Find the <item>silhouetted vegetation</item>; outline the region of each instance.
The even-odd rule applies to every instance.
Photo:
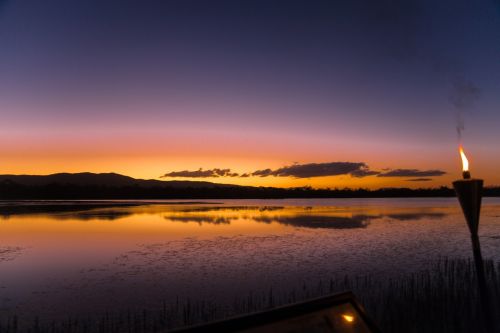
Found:
[[[51,322],[34,319],[27,323],[23,321],[23,315],[0,319],[0,332],[11,333],[29,332],[34,333],[46,333],[135,332],[163,332],[173,328],[216,320],[226,317],[259,311],[324,295],[352,289],[369,313],[386,333],[439,333],[447,332],[462,333],[468,332],[487,333],[482,324],[482,315],[476,287],[476,276],[472,260],[458,259],[453,260],[441,259],[431,269],[389,280],[377,279],[368,276],[344,277],[305,283],[283,293],[272,289],[254,292],[236,299],[229,305],[221,305],[213,301],[176,300],[159,305],[157,309],[132,310],[117,312],[110,311],[99,318],[69,318],[63,321]],[[486,273],[493,302],[494,313],[500,313],[500,263],[486,262]]]
[[[33,199],[268,199],[291,198],[381,198],[404,197],[450,197],[455,196],[453,189],[445,187],[430,189],[388,188],[375,190],[361,189],[329,189],[295,188],[251,187],[228,186],[221,188],[214,187],[206,188],[174,188],[166,186],[157,187],[126,186],[122,187],[106,186],[83,186],[67,184],[51,184],[39,186],[28,186],[11,183],[7,184],[3,183],[0,187],[0,199],[4,200]],[[484,196],[500,197],[500,188],[485,188]]]
[[[380,198],[403,197],[450,197],[455,195],[453,189],[446,187],[428,189],[386,188],[376,190],[360,189],[315,189],[310,187],[288,188],[259,187],[228,185],[222,185],[207,183],[197,183],[190,187],[190,182],[184,182],[181,187],[177,182],[174,186],[167,182],[155,182],[151,186],[142,184],[128,185],[114,185],[98,184],[86,185],[67,183],[51,183],[35,185],[20,184],[10,180],[2,180],[0,184],[0,199],[5,200],[28,199],[226,199],[239,198],[243,199],[258,198],[262,199],[283,198]],[[484,189],[484,196],[500,196],[500,187],[494,187]]]

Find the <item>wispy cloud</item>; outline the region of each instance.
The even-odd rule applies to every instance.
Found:
[[[420,177],[418,178],[426,177],[441,176],[445,174],[446,174],[446,172],[441,170],[429,170],[407,169],[395,169],[382,173],[378,174],[377,177]]]
[[[416,182],[422,182],[431,181],[434,179],[430,178],[416,178],[412,179],[408,179],[405,181]]]

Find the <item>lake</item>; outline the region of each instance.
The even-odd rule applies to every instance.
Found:
[[[0,317],[16,315],[50,320],[72,316],[92,316],[135,309],[156,309],[167,303],[208,301],[229,307],[235,299],[254,294],[285,294],[292,289],[313,288],[323,281],[335,278],[368,276],[382,280],[424,270],[443,258],[471,258],[469,233],[456,198],[406,199],[305,199],[283,200],[205,200],[201,202],[176,201],[118,202],[0,202]],[[484,198],[480,227],[480,236],[484,258],[500,262],[500,198]]]

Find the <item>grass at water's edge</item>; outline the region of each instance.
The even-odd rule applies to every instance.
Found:
[[[164,302],[158,309],[137,311],[109,312],[98,318],[72,318],[59,322],[46,322],[36,319],[27,323],[23,321],[22,316],[13,316],[6,318],[0,318],[0,333],[22,332],[43,333],[55,333],[128,332],[132,333],[149,332],[162,332],[175,327],[200,323],[267,309],[341,291],[352,290],[367,310],[369,315],[374,319],[385,333],[408,332],[406,333],[445,332],[486,332],[482,324],[482,315],[476,285],[477,285],[474,264],[471,260],[443,258],[434,264],[430,269],[389,280],[379,280],[369,277],[346,277],[320,281],[313,285],[305,283],[292,290],[279,293],[272,289],[249,294],[234,300],[232,304],[221,306],[212,301],[175,301],[171,303]],[[500,264],[485,260],[485,266],[494,313],[500,318]]]

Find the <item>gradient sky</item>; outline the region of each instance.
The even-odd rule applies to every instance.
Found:
[[[464,121],[462,141],[470,159],[473,176],[485,178],[487,185],[500,185],[500,2],[496,0],[393,0],[318,1],[270,0],[212,1],[48,0],[0,1],[0,174],[46,174],[60,172],[116,172],[140,178],[156,178],[175,171],[221,168],[240,174],[312,163],[361,162],[374,171],[387,172],[393,169],[441,170],[447,173],[427,181],[407,181],[416,177],[339,176],[294,178],[289,176],[192,178],[198,180],[254,185],[376,188],[386,186],[432,187],[446,185],[461,175],[456,125]]]

